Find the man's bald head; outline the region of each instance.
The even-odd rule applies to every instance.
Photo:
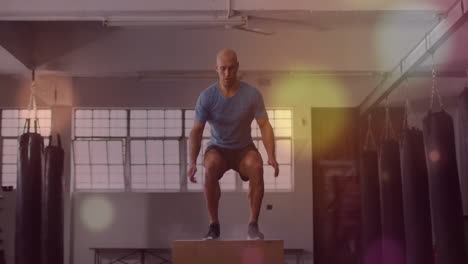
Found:
[[[237,73],[239,65],[235,51],[231,49],[222,49],[217,54],[216,69],[220,82],[226,87],[231,87],[237,83]]]
[[[234,62],[237,64],[238,62],[237,55],[235,51],[231,49],[223,49],[218,52],[216,57],[217,59],[217,66],[219,66],[219,63],[223,61],[229,61]]]

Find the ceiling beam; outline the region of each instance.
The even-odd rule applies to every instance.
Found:
[[[463,79],[468,77],[468,70],[444,70],[442,71],[437,71],[437,78],[463,78]],[[407,77],[412,78],[432,78],[432,72],[430,71],[413,71],[409,73],[408,72]]]
[[[404,58],[400,60],[400,63],[389,72],[382,80],[379,84],[363,101],[359,107],[359,113],[361,116],[367,114],[369,110],[378,104],[392,92],[396,88],[397,88],[406,77],[409,72],[429,57],[455,32],[465,23],[468,17],[468,0],[458,0],[444,15],[436,26],[427,33],[424,37]]]
[[[138,0],[129,1],[127,0],[102,0],[98,1],[92,0],[73,1],[53,0],[43,0],[41,1],[8,1],[8,5],[3,3],[0,12],[0,16],[7,15],[16,15],[21,14],[34,16],[49,13],[62,13],[64,12],[75,13],[79,16],[86,13],[107,12],[136,11],[190,11],[219,10],[228,11],[229,9],[246,11],[249,10],[296,10],[327,11],[331,10],[342,11],[377,10],[396,11],[409,10],[424,10],[429,11],[438,10],[446,10],[451,1],[441,0],[434,1],[422,0],[407,0],[396,3],[389,3],[389,1],[353,0],[318,1],[302,0],[292,0],[288,1],[280,0],[235,0],[228,2],[225,0],[200,0],[196,1],[180,0],[162,0],[158,1]]]

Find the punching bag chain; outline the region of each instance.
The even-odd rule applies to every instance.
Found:
[[[437,87],[437,74],[434,61],[434,54],[433,52],[431,56],[432,72],[432,83],[431,96],[430,109],[433,110],[434,100],[435,95],[437,95],[440,108],[442,109],[444,108],[439,90]]]
[[[28,109],[29,114],[26,120],[25,129],[27,126],[27,132],[29,132],[30,123],[31,117],[31,111],[33,111],[34,128],[34,132],[36,133],[40,130],[39,126],[39,122],[37,112],[38,112],[37,108],[36,99],[36,91],[35,74],[35,70],[32,70],[32,80],[30,90],[30,97]]]
[[[373,150],[377,149],[377,147],[374,136],[372,130],[372,117],[370,113],[368,116],[368,125],[366,137],[365,139],[364,150],[368,150],[373,149]]]
[[[391,138],[396,139],[396,137],[392,124],[390,116],[389,102],[387,97],[385,100],[385,117],[384,132],[383,137],[384,135],[384,140],[391,139]]]
[[[30,111],[32,110],[34,114],[34,119],[37,119],[37,109],[36,100],[36,96],[35,91],[36,93],[35,75],[35,71],[33,69],[32,74],[32,81],[30,89],[30,97],[28,110]]]
[[[407,77],[405,80],[405,84],[403,89],[405,100],[404,114],[403,121],[403,129],[406,129],[408,126],[408,120],[411,109],[410,109],[411,107],[409,97],[409,91],[408,93],[409,87],[409,81]]]

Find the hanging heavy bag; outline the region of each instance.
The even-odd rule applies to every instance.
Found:
[[[376,151],[367,150],[362,152],[361,157],[360,169],[361,179],[361,194],[362,216],[362,248],[363,264],[367,264],[380,263],[381,259],[381,229],[380,206],[380,197],[378,171],[378,160]]]
[[[42,209],[41,250],[42,264],[60,264],[64,263],[63,232],[63,177],[62,179],[64,160],[64,151],[61,145],[60,135],[57,135],[58,146],[52,146],[52,136],[50,137],[49,144],[45,149],[44,156],[44,172],[42,182]]]
[[[455,264],[466,263],[464,248],[464,234],[462,210],[461,198],[457,167],[453,122],[449,114],[443,111],[437,112],[429,111],[423,122],[423,130],[426,161],[428,167],[430,200],[432,221],[435,238],[436,254],[436,264]]]
[[[405,231],[407,264],[429,264],[433,263],[432,245],[432,235],[428,183],[428,178],[424,150],[423,136],[421,131],[417,129],[405,127],[400,140],[400,151],[403,200]]]
[[[382,251],[382,263],[387,264],[397,264],[404,263],[405,258],[405,246],[404,223],[402,197],[402,189],[400,167],[399,147],[397,142],[391,139],[387,139],[382,144],[380,149],[379,164],[379,170],[381,197],[381,216],[383,244]]]
[[[378,155],[376,149],[376,145],[373,134],[371,117],[369,114],[368,121],[367,133],[360,159],[360,174],[361,196],[361,206],[362,210],[361,217],[362,225],[361,232],[361,253],[363,264],[381,263],[381,234],[380,195],[378,163]]]
[[[458,142],[457,146],[459,149],[459,160],[460,184],[462,192],[461,193],[463,209],[464,216],[468,216],[468,84],[459,96],[458,101]]]
[[[42,165],[43,143],[43,138],[37,131],[37,118],[34,122],[34,132],[30,132],[30,119],[27,118],[24,132],[19,139],[19,150],[16,201],[16,221],[15,244],[15,264],[26,264],[37,263],[40,258],[41,202],[41,185]]]
[[[388,106],[387,104],[385,125],[383,141],[380,147],[379,158],[379,168],[381,213],[382,235],[382,263],[387,264],[400,264],[405,263],[406,256],[405,253],[405,241],[402,194],[402,187],[400,165],[399,143],[393,138],[396,138],[392,125]]]

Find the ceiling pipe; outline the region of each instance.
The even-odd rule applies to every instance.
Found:
[[[227,19],[230,19],[232,15],[231,2],[231,0],[227,0],[228,11],[227,14]]]

